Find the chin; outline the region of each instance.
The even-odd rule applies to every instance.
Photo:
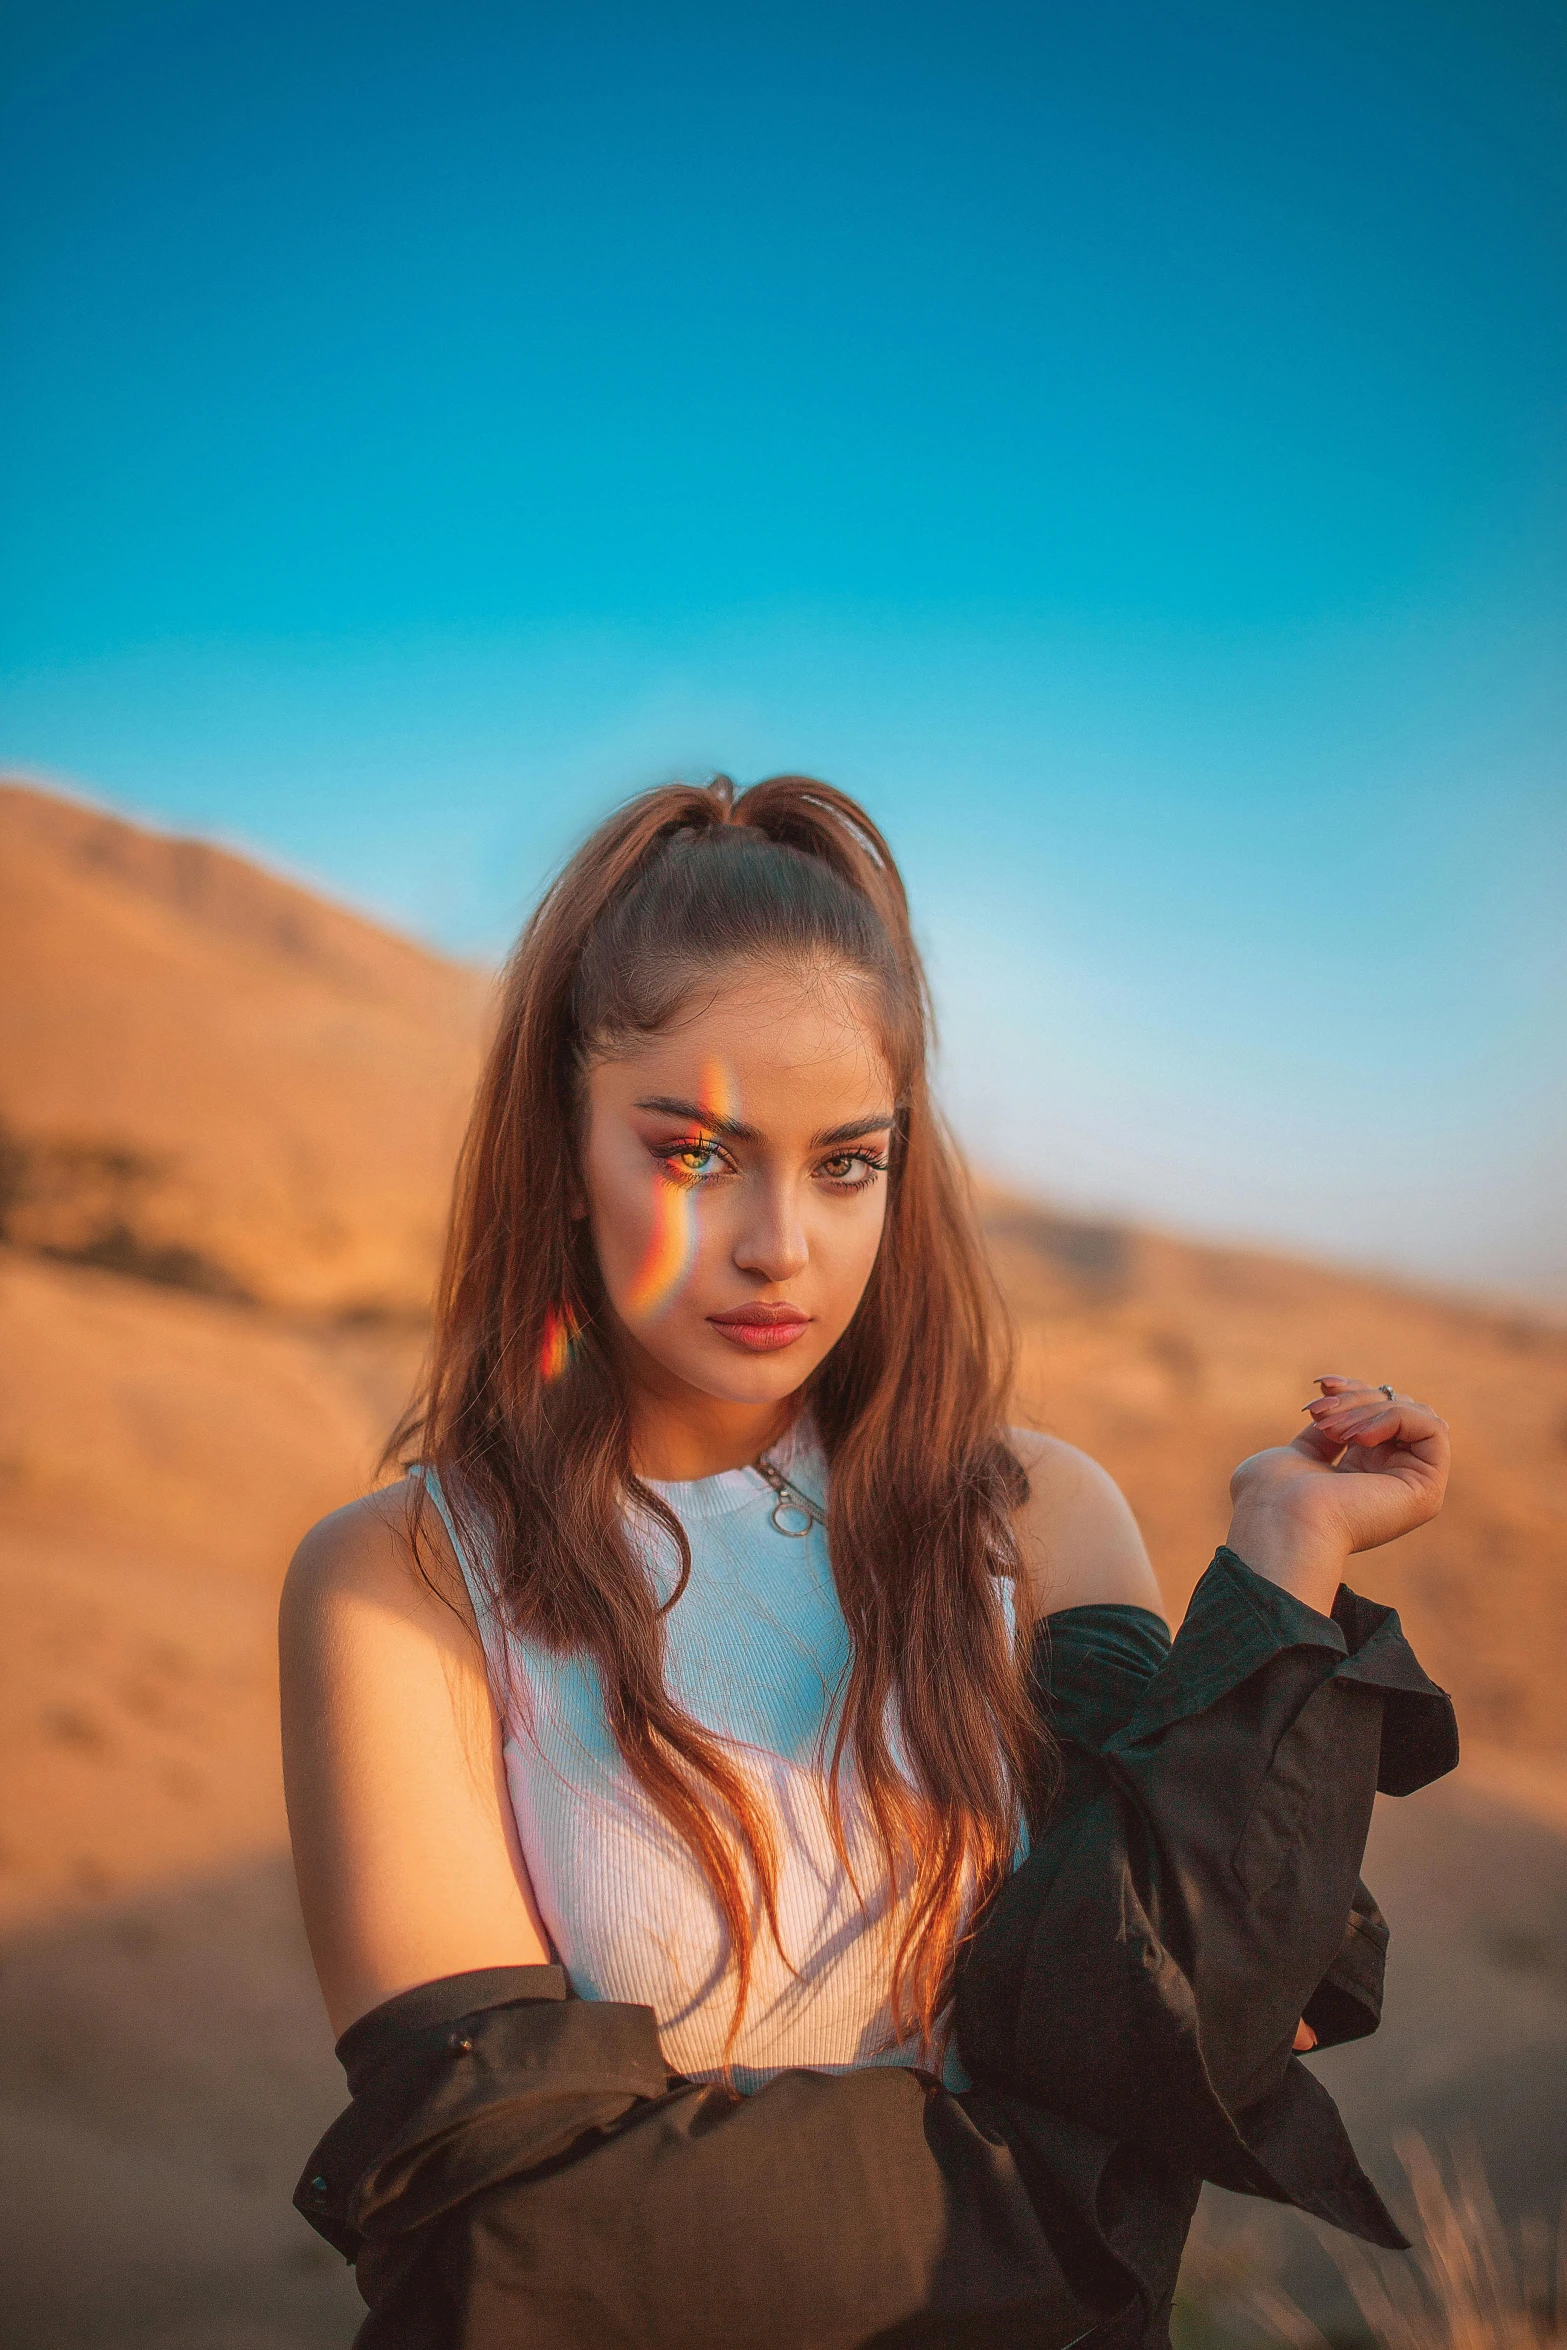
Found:
[[[699,1374],[688,1370],[683,1374],[693,1386],[717,1400],[739,1404],[775,1403],[784,1400],[803,1385],[816,1365],[812,1362],[793,1367],[775,1358],[769,1362],[723,1366],[704,1366]]]
[[[740,1353],[722,1338],[709,1337],[678,1353],[659,1354],[664,1366],[691,1387],[717,1400],[737,1404],[772,1403],[782,1401],[804,1385],[829,1350],[804,1339],[779,1352],[750,1356]]]

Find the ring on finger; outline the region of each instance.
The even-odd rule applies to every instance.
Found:
[[[1396,1400],[1394,1388],[1388,1383],[1379,1383],[1379,1390],[1390,1403]]]

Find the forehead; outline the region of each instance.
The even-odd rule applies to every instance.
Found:
[[[601,1099],[629,1100],[651,1092],[696,1102],[711,1114],[762,1126],[800,1118],[815,1128],[893,1106],[893,1082],[884,1053],[871,990],[853,974],[833,969],[803,973],[742,964],[701,978],[662,1031],[630,1042],[599,1062],[589,1077],[590,1093]]]

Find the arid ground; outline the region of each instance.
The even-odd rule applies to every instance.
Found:
[[[416,1370],[449,1169],[487,1013],[489,983],[214,848],[164,839],[22,787],[0,787],[0,1578],[3,1582],[0,1857],[0,2342],[9,2350],[322,2350],[350,2341],[359,2307],[350,2275],[289,2210],[295,2172],[342,2095],[292,1903],[275,1744],[273,1623],[278,1583],[294,1541],[315,1516],[363,1487]],[[1443,1521],[1362,1565],[1363,1587],[1398,1606],[1425,1663],[1458,1699],[1467,1759],[1450,1782],[1379,1813],[1367,1873],[1394,1925],[1389,2022],[1375,2042],[1319,2059],[1385,2183],[1400,2130],[1473,2137],[1506,2212],[1555,2214],[1567,2166],[1567,1336],[1531,1316],[1289,1261],[1068,1218],[986,1193],[986,1222],[1023,1335],[1018,1415],[1088,1446],[1126,1485],[1176,1611],[1224,1532],[1226,1473],[1237,1458],[1294,1426],[1314,1372],[1348,1368],[1432,1397],[1453,1422],[1460,1466]],[[1264,2270],[1330,2306],[1331,2277],[1307,2223],[1214,2194],[1191,2253],[1187,2339],[1266,2340],[1236,2301]]]

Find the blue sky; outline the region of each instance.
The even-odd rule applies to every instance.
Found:
[[[1567,21],[1553,0],[1283,5],[658,6],[10,3],[3,84],[4,348],[0,356],[0,762],[158,821],[218,834],[460,953],[494,954],[570,841],[615,797],[675,771],[813,769],[862,794],[904,855],[943,1010],[946,1098],[978,1159],[1064,1201],[1567,1299],[1567,1055],[1563,1030]]]

